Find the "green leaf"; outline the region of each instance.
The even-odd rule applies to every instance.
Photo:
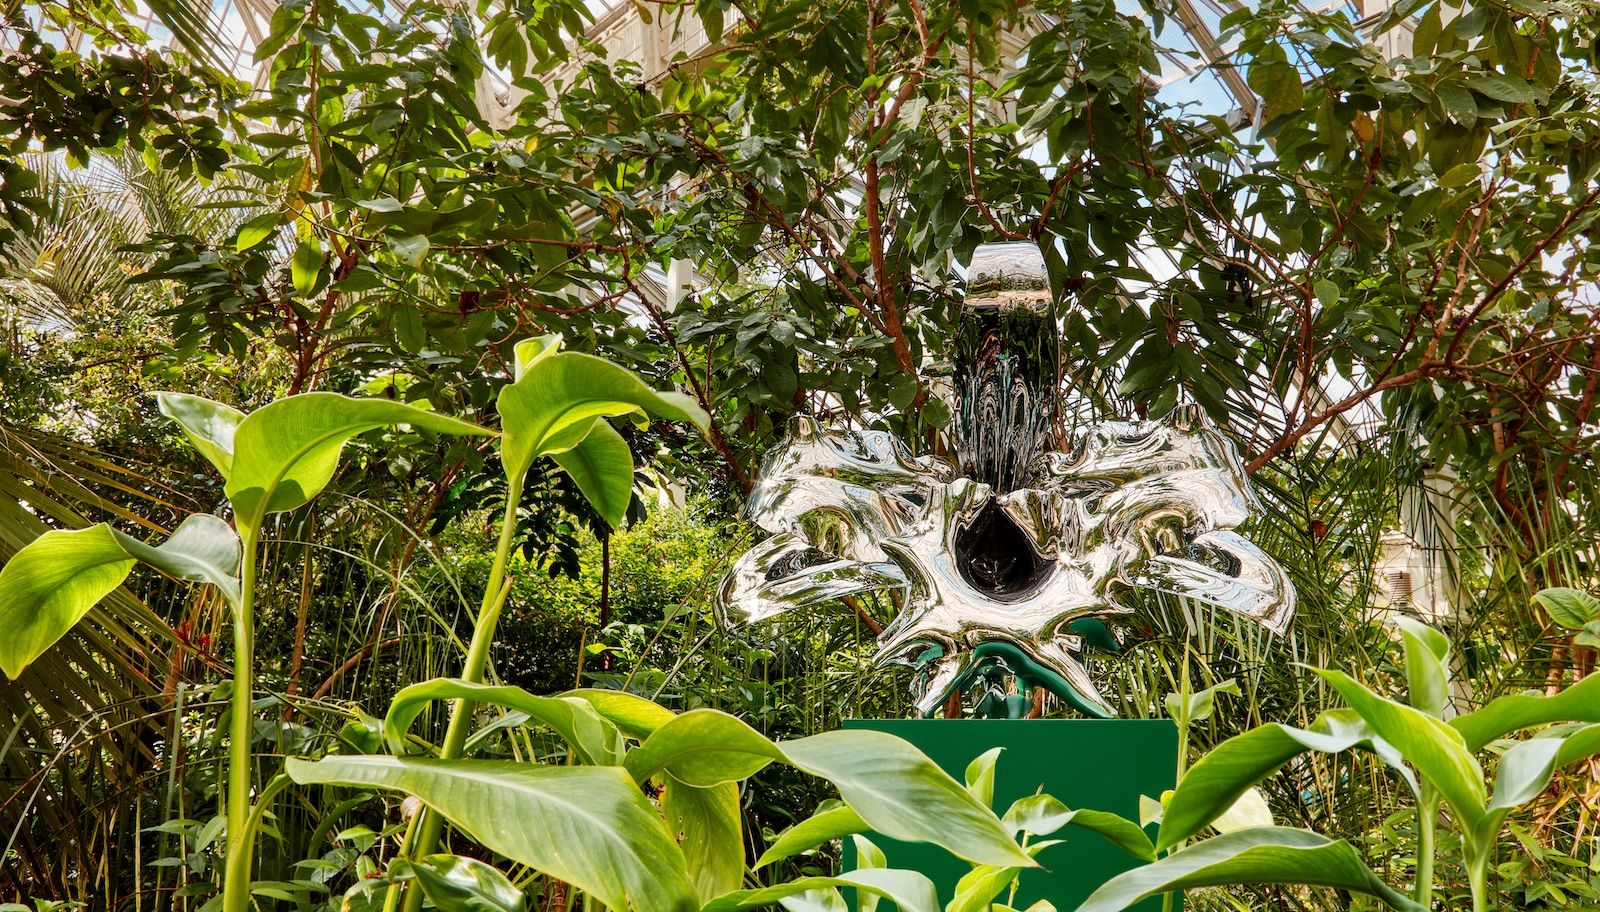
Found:
[[[324,259],[320,245],[312,238],[299,241],[291,261],[291,276],[293,287],[302,298],[308,298],[314,293]]]
[[[251,219],[242,225],[235,240],[235,253],[243,253],[259,245],[274,234],[282,220],[281,213],[275,211],[260,215]]]
[[[427,897],[440,912],[525,912],[526,903],[523,891],[517,888],[504,873],[478,860],[447,854],[435,854],[410,863],[411,869]]]
[[[1502,824],[1511,811],[1534,799],[1544,792],[1556,770],[1575,762],[1600,754],[1600,724],[1584,726],[1564,736],[1555,735],[1540,737],[1517,743],[1505,752],[1499,764],[1495,791],[1487,812],[1476,828],[1476,841],[1483,845],[1493,845]]]
[[[1147,898],[1162,893],[1199,887],[1244,884],[1303,884],[1325,886],[1375,895],[1393,908],[1405,912],[1427,912],[1424,908],[1382,882],[1361,860],[1347,842],[1331,840],[1309,831],[1279,827],[1260,827],[1223,834],[1112,878],[1087,899],[1076,912],[1118,912]]]
[[[1482,769],[1467,748],[1459,731],[1422,711],[1379,696],[1340,671],[1321,669],[1315,672],[1337,690],[1378,736],[1396,748],[1408,763],[1443,796],[1464,826],[1473,826],[1482,817],[1487,796]]]
[[[999,867],[986,865],[974,867],[957,882],[953,899],[946,907],[944,912],[990,912],[993,901],[1016,881],[1021,869],[1014,867]]]
[[[215,466],[225,480],[231,475],[233,460],[234,440],[238,426],[245,416],[243,412],[230,406],[202,397],[177,392],[156,392],[159,411],[179,424],[182,432],[199,453]]]
[[[1600,619],[1600,601],[1585,591],[1565,587],[1545,588],[1534,595],[1534,600],[1544,608],[1554,622],[1568,629],[1575,630],[1583,629],[1586,624]]]
[[[218,587],[232,605],[239,602],[239,540],[223,520],[204,513],[187,518],[164,544],[154,547],[101,523],[81,530],[50,530],[23,546],[0,571],[0,639],[0,667],[12,680],[70,630],[89,610],[124,581],[138,559],[176,578],[210,583]]]
[[[404,263],[414,268],[420,267],[423,259],[430,248],[430,242],[427,236],[421,234],[401,237],[392,237],[387,240],[387,248]]]
[[[698,788],[684,784],[667,774],[660,805],[670,833],[676,836],[686,860],[688,872],[702,903],[742,886],[744,874],[744,845],[738,784],[730,782],[707,788]]]
[[[1444,634],[1412,618],[1397,615],[1392,622],[1401,630],[1404,646],[1410,706],[1441,719],[1449,696],[1449,674],[1447,669],[1449,643]]]
[[[1211,823],[1218,832],[1225,833],[1256,827],[1270,826],[1274,824],[1273,816],[1265,796],[1258,787],[1252,787],[1244,792],[1234,804]]]
[[[624,749],[621,732],[599,714],[588,701],[571,697],[539,697],[515,686],[496,686],[455,679],[438,678],[405,687],[393,698],[384,725],[385,740],[394,753],[404,753],[407,732],[418,715],[432,702],[438,700],[466,700],[514,709],[551,728],[569,744],[581,762],[592,765],[615,765],[620,764]]]
[[[1251,62],[1248,68],[1247,77],[1248,86],[1261,97],[1263,104],[1261,122],[1266,125],[1279,117],[1299,111],[1304,103],[1304,80],[1299,70],[1289,62],[1282,48],[1275,44],[1268,44]]]
[[[234,462],[224,490],[235,508],[236,520],[241,528],[258,529],[266,514],[296,509],[320,493],[333,477],[344,444],[355,435],[378,427],[406,424],[443,434],[493,434],[483,427],[397,401],[385,399],[357,399],[333,393],[315,392],[279,399],[249,414],[238,425],[234,439]]]
[[[1477,103],[1472,93],[1464,87],[1454,83],[1440,85],[1436,92],[1445,111],[1460,125],[1470,128],[1476,124],[1478,113]],[[1472,169],[1474,178],[1480,173],[1477,164],[1473,162]]]
[[[1579,722],[1600,723],[1600,675],[1589,675],[1557,694],[1548,696],[1516,694],[1498,698],[1478,710],[1453,718],[1449,724],[1460,732],[1469,750],[1476,752],[1492,741],[1524,728],[1555,722]]]
[[[819,811],[811,817],[792,826],[783,832],[757,861],[755,867],[760,868],[779,860],[813,849],[827,842],[847,836],[865,832],[870,828],[855,810],[847,805]]]
[[[706,904],[700,912],[742,912],[767,908],[783,899],[821,888],[852,887],[892,900],[903,912],[939,912],[937,896],[932,882],[918,872],[886,868],[870,868],[841,874],[835,877],[805,877],[769,887],[726,894]]]
[[[1600,753],[1600,724],[1585,726],[1563,737],[1540,737],[1520,742],[1506,751],[1499,764],[1495,791],[1489,808],[1497,810],[1515,808],[1537,797],[1545,788],[1556,770],[1571,763]]]
[[[159,546],[153,546],[113,529],[112,533],[127,555],[143,562],[177,579],[208,583],[216,587],[231,605],[239,605],[241,547],[238,535],[228,523],[216,516],[204,513],[191,515],[183,521],[168,540]]]
[[[634,464],[628,445],[621,435],[602,418],[593,419],[590,431],[578,445],[566,451],[552,454],[551,459],[571,477],[585,497],[611,528],[620,528],[632,498]]]
[[[1220,693],[1226,693],[1238,696],[1241,692],[1236,682],[1232,678],[1224,680],[1213,686],[1189,695],[1186,700],[1181,692],[1169,693],[1165,699],[1165,706],[1170,717],[1181,725],[1202,721],[1210,718],[1214,712],[1216,695]]]
[[[648,413],[667,420],[683,420],[705,429],[709,418],[689,397],[673,392],[659,393],[649,388],[632,373],[604,359],[580,353],[545,350],[543,354],[527,360],[521,378],[502,388],[497,401],[503,428],[502,459],[508,478],[522,479],[536,458],[561,453],[578,445],[588,436],[596,418]]]
[[[663,768],[688,784],[706,786],[745,778],[775,760],[833,782],[842,797],[875,831],[892,838],[937,844],[966,860],[984,864],[1034,866],[1034,862],[1020,851],[992,812],[911,745],[887,733],[864,731],[836,731],[775,744],[737,719],[715,710],[697,709],[681,714],[660,728],[627,756],[626,766],[640,783]]]
[[[1271,723],[1249,730],[1216,746],[1189,769],[1167,803],[1155,845],[1159,851],[1165,851],[1194,835],[1232,807],[1246,791],[1272,774],[1286,762],[1308,749],[1331,754],[1358,747],[1370,748],[1405,777],[1415,794],[1418,790],[1417,783],[1393,747],[1382,741],[1357,714],[1350,710],[1335,710],[1324,713],[1307,730]]]
[[[996,763],[1004,748],[996,747],[985,752],[972,760],[964,771],[964,778],[967,790],[977,800],[986,806],[992,806]]]
[[[13,681],[30,664],[54,644],[97,603],[122,583],[135,564],[107,525],[101,524],[79,530],[46,532],[24,546],[0,570],[0,631],[0,667]]]
[[[661,816],[622,769],[614,767],[548,767],[505,761],[399,759],[393,756],[331,756],[315,761],[287,759],[287,772],[297,783],[387,788],[412,794],[490,850],[582,889],[611,908],[658,912],[688,912],[699,905],[685,872],[684,856],[665,829]]]
[[[1464,186],[1477,180],[1482,176],[1481,166],[1477,161],[1461,163],[1451,168],[1439,178],[1439,186],[1448,189]]]
[[[514,368],[513,381],[520,381],[525,375],[529,367],[542,356],[557,352],[563,347],[564,341],[560,334],[549,334],[520,340],[514,347]]]
[[[600,715],[613,723],[629,737],[642,740],[676,717],[676,713],[652,701],[636,695],[620,691],[593,689],[577,689],[558,695],[581,699],[593,706]]]
[[[1482,95],[1498,101],[1513,103],[1529,103],[1535,99],[1531,88],[1524,80],[1487,73],[1480,73],[1469,76],[1466,80],[1468,87]]]
[[[1132,856],[1148,862],[1156,857],[1155,847],[1141,826],[1111,812],[1083,809],[1071,810],[1054,797],[1042,794],[1024,797],[1013,803],[1002,820],[1009,831],[1015,834],[1026,832],[1037,836],[1053,834],[1065,826],[1071,825],[1097,833]]]

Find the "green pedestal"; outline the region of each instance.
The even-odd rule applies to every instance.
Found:
[[[1042,790],[1072,808],[1104,809],[1137,821],[1140,795],[1156,797],[1174,785],[1177,745],[1176,727],[1168,720],[847,720],[844,727],[888,732],[909,741],[960,782],[970,760],[993,747],[1005,748],[996,766],[994,806],[999,815],[1014,801]],[[1071,912],[1107,879],[1139,863],[1096,833],[1069,826],[1050,837],[1065,842],[1045,849],[1038,857],[1043,869],[1023,872],[1014,906],[1020,910],[1043,898],[1062,912]],[[933,845],[901,842],[873,834],[873,841],[883,849],[891,867],[919,870],[933,880],[946,903],[968,865]],[[1160,898],[1132,907],[1140,912],[1160,912]],[[853,848],[846,839],[846,864],[854,865]]]

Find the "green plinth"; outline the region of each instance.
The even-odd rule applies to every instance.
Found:
[[[994,806],[999,815],[1015,800],[1042,790],[1071,807],[1110,811],[1137,821],[1140,795],[1155,797],[1174,786],[1177,730],[1169,720],[979,720],[847,720],[844,727],[888,732],[911,742],[960,782],[970,760],[994,747],[1004,748],[996,766]],[[1041,870],[1023,872],[1014,907],[1022,910],[1040,899],[1048,900],[1061,912],[1071,912],[1107,879],[1139,863],[1097,834],[1069,826],[1049,838],[1065,840],[1040,852]],[[942,901],[948,901],[960,876],[969,869],[967,864],[930,844],[904,843],[874,834],[871,839],[883,849],[890,866],[921,871],[935,882]],[[1132,907],[1141,912],[1160,912],[1160,898]],[[845,840],[846,865],[855,864],[850,840]]]

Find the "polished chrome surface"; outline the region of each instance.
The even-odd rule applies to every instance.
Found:
[[[1046,311],[1050,302],[1049,282],[1044,258],[1037,243],[1023,242],[985,244],[977,247],[967,271],[967,292],[964,305],[967,309],[999,308],[1004,309],[1019,308],[1035,311]]]
[[[1069,629],[1085,617],[1112,620],[1133,611],[1126,597],[1136,587],[1168,592],[1230,609],[1282,633],[1294,610],[1294,589],[1279,566],[1257,547],[1233,531],[1257,506],[1232,443],[1198,414],[1181,414],[1172,420],[1105,423],[1079,433],[1068,451],[1047,453],[1036,470],[1039,486],[996,497],[989,486],[955,475],[946,463],[912,459],[896,440],[880,432],[825,427],[800,418],[791,439],[772,455],[750,500],[751,516],[774,535],[739,559],[720,590],[717,605],[724,623],[738,625],[857,592],[897,588],[906,606],[879,638],[879,660],[916,666],[915,703],[920,713],[931,713],[980,671],[972,653],[987,642],[1008,642],[1071,689],[1066,698],[1090,714],[1111,715],[1081,660],[1082,638]],[[968,540],[980,525],[989,531],[980,539],[1008,545],[988,552]]]
[[[1035,244],[981,245],[972,259],[956,368],[958,421],[953,427],[960,467],[932,457],[913,458],[903,444],[885,432],[822,425],[810,418],[795,419],[789,439],[769,455],[748,502],[749,516],[772,536],[739,558],[720,588],[715,606],[724,625],[736,626],[861,592],[891,590],[902,609],[879,637],[878,661],[914,667],[913,698],[918,713],[931,714],[958,692],[979,693],[980,704],[1017,706],[1019,687],[1045,687],[1087,715],[1113,716],[1083,660],[1087,648],[1116,650],[1118,621],[1135,612],[1130,593],[1140,588],[1221,606],[1281,634],[1294,612],[1295,590],[1279,565],[1234,530],[1260,508],[1232,442],[1194,408],[1180,409],[1163,421],[1103,422],[1067,435],[1048,426],[1059,388],[1056,325],[1043,258]]]

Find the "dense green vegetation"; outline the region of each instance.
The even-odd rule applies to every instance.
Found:
[[[250,85],[222,66],[225,42],[182,0],[23,1],[0,13],[0,329],[0,668],[0,900],[105,910],[390,909],[760,908],[790,891],[852,885],[913,910],[934,906],[915,877],[839,868],[839,844],[870,828],[938,841],[971,877],[967,909],[1002,901],[1025,846],[1068,825],[1097,829],[1150,864],[1152,881],[1108,883],[1104,904],[1182,886],[1191,909],[1600,908],[1600,788],[1594,754],[1595,559],[1600,193],[1600,7],[1586,0],[1448,5],[1408,0],[1371,23],[1272,1],[1225,16],[1226,70],[1256,93],[1255,116],[1217,117],[1165,103],[1154,85],[1166,4],[960,2],[751,0],[642,3],[649,15],[704,25],[713,47],[654,76],[584,44],[588,6],[576,0],[357,7],[332,0],[278,3]],[[1181,720],[1190,772],[1168,801],[1159,833],[1046,801],[987,813],[991,756],[960,787],[892,744],[839,741],[841,718],[905,714],[903,674],[872,667],[873,635],[897,610],[888,595],[752,631],[721,631],[709,606],[724,569],[757,535],[739,519],[741,496],[790,417],[807,413],[893,430],[920,452],[945,453],[959,268],[980,241],[1039,242],[1063,318],[1064,422],[1156,415],[1197,404],[1237,439],[1265,508],[1248,535],[1289,570],[1301,598],[1291,635],[1275,641],[1174,600],[1149,597],[1128,650],[1099,669],[1123,715]],[[1400,627],[1375,568],[1398,530],[1433,550],[1441,613]],[[514,822],[540,815],[594,854],[574,861]],[[682,301],[661,286],[663,268],[691,261],[698,284]],[[858,755],[897,757],[897,774],[862,776]],[[1229,810],[1271,831],[1206,827]],[[155,41],[133,23],[148,9],[173,37]],[[565,426],[547,416],[577,401],[600,403]],[[552,364],[595,372],[558,383]]]

